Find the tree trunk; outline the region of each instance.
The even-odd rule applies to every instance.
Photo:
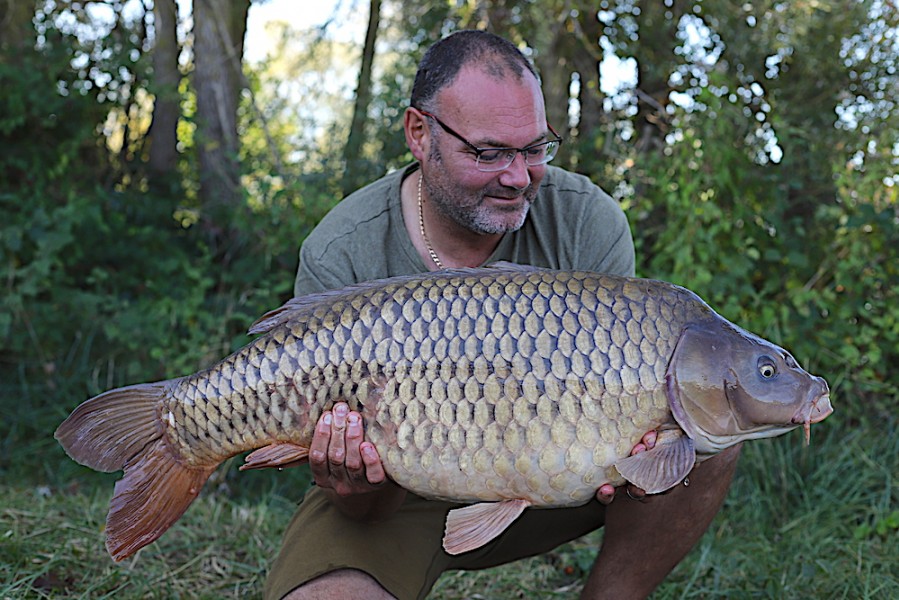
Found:
[[[579,42],[572,53],[574,67],[579,74],[580,86],[578,97],[580,109],[577,131],[577,159],[576,168],[578,172],[589,175],[602,173],[601,163],[605,159],[600,155],[601,142],[600,138],[603,115],[603,97],[600,87],[600,63],[602,59],[602,51],[599,45],[599,40],[602,33],[601,26],[595,7],[590,9],[591,2],[584,2],[578,12],[577,22]]]
[[[573,67],[568,55],[566,42],[570,40],[570,32],[565,29],[564,24],[560,24],[548,32],[550,36],[539,50],[535,62],[540,74],[546,108],[546,114],[547,122],[563,137],[569,137],[569,111],[570,89]]]
[[[227,236],[228,224],[242,199],[239,176],[237,112],[242,85],[241,68],[246,21],[250,0],[194,0],[193,7],[194,33],[194,86],[197,98],[196,129],[195,143],[197,147],[199,163],[200,193],[206,225],[212,228],[216,237]]]
[[[378,34],[381,0],[371,0],[368,27],[365,39],[356,92],[356,96],[350,132],[344,150],[345,169],[342,184],[343,195],[347,195],[361,185],[363,176],[367,181],[369,175],[362,155],[365,138],[365,129],[371,97],[372,73],[375,45]]]
[[[180,97],[178,91],[180,76],[178,67],[177,18],[177,6],[175,0],[155,0],[153,11],[155,19],[155,44],[153,50],[153,80],[150,88],[155,98],[151,123],[148,132],[149,153],[147,166],[150,177],[150,185],[154,186],[157,179],[169,177],[176,172],[178,155],[177,150],[177,126],[180,113]]]
[[[670,91],[669,78],[676,61],[675,50],[679,43],[677,39],[677,29],[679,20],[684,10],[684,3],[675,3],[669,8],[663,3],[656,0],[647,0],[639,3],[641,9],[637,17],[639,40],[635,48],[635,56],[637,63],[637,97],[638,113],[635,120],[637,139],[636,145],[638,152],[645,153],[660,149],[664,144],[664,136],[667,130],[667,115],[666,108]]]
[[[5,61],[7,56],[14,61],[16,55],[15,51],[34,44],[35,32],[32,22],[35,12],[36,2],[32,0],[0,0],[0,51],[4,55],[0,59]]]

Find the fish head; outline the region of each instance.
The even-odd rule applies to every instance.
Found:
[[[810,423],[818,423],[833,412],[827,381],[805,371],[787,351],[720,318],[688,325],[681,334],[669,365],[667,375],[669,405],[676,421],[693,440],[699,453],[712,454],[745,440],[777,436],[800,426],[804,426],[807,443]]]

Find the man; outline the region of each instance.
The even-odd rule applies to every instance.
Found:
[[[348,197],[329,214],[302,245],[295,293],[302,295],[366,280],[446,268],[479,266],[499,259],[559,269],[580,269],[629,275],[634,273],[633,244],[625,216],[615,202],[585,178],[548,166],[561,141],[546,121],[541,89],[534,69],[512,44],[489,33],[463,30],[440,41],[427,52],[420,65],[404,121],[406,141],[417,163],[390,175]],[[642,502],[625,496],[612,503],[615,490],[606,484],[597,491],[597,501],[574,509],[526,511],[502,536],[480,549],[450,557],[441,547],[444,519],[452,504],[424,500],[388,481],[374,445],[363,441],[361,417],[340,403],[320,419],[310,451],[310,465],[317,486],[308,493],[290,525],[267,584],[267,598],[311,599],[346,598],[422,598],[445,570],[482,568],[541,553],[604,525],[604,543],[584,589],[583,598],[641,598],[649,594],[702,535],[724,498],[735,466],[737,451],[727,452],[707,461],[690,475],[690,484]],[[654,436],[650,431],[634,452],[652,447]]]

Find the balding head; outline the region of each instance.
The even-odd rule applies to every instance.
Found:
[[[518,48],[506,39],[484,31],[470,30],[463,30],[450,35],[431,46],[425,54],[420,63],[413,86],[410,103],[414,107],[427,110],[434,110],[433,102],[440,91],[452,84],[463,67],[472,66],[498,80],[509,78],[522,79],[527,72],[539,81],[536,70]]]

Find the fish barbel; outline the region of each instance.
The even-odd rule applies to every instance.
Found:
[[[317,419],[339,401],[362,414],[366,439],[376,446],[388,475],[401,486],[422,496],[472,504],[449,512],[443,547],[453,555],[476,548],[503,532],[525,508],[570,507],[588,502],[601,485],[629,482],[655,494],[683,481],[695,462],[747,439],[775,436],[822,420],[832,412],[827,382],[804,371],[785,350],[728,322],[689,290],[659,281],[577,272],[554,271],[506,264],[490,268],[451,270],[382,280],[295,299],[260,319],[249,332],[265,334],[208,369],[181,378],[111,390],[82,403],[59,427],[55,436],[74,460],[100,471],[124,470],[124,477],[117,482],[107,518],[107,548],[115,561],[124,559],[157,538],[184,513],[216,466],[232,455],[251,450],[245,468],[276,467],[305,462]],[[631,456],[632,447],[650,430],[661,431],[655,449]]]

